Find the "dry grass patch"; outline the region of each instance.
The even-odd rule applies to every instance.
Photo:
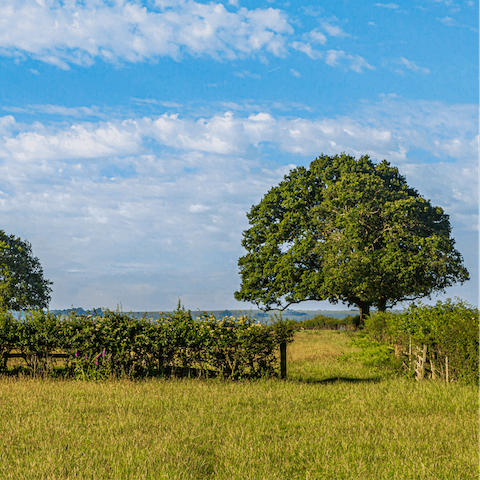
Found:
[[[288,363],[315,362],[330,362],[335,360],[339,357],[346,351],[352,348],[349,346],[350,338],[346,333],[329,330],[303,330],[295,333],[294,342],[288,346],[287,355],[287,359]]]

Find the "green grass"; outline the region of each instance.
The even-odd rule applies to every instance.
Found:
[[[136,383],[124,381],[101,382],[20,380],[6,379],[0,380],[0,479],[197,479],[206,478],[229,479],[478,479],[478,390],[474,386],[433,382],[419,382],[393,377],[352,362],[338,361],[340,355],[351,350],[348,334],[329,331],[305,331],[297,333],[295,341],[288,349],[288,381],[274,380],[235,382],[212,380],[154,380]]]

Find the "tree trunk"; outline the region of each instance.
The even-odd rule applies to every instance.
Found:
[[[358,309],[359,307],[360,313],[360,317],[359,326],[362,327],[364,326],[365,319],[370,313],[370,308],[371,304],[366,302],[362,302],[360,300],[357,304]]]
[[[378,304],[378,311],[381,312],[385,312],[386,310],[386,305],[387,299],[385,299],[381,298]]]

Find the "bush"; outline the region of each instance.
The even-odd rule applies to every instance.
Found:
[[[81,315],[71,312],[67,318],[40,311],[27,311],[23,320],[18,320],[8,314],[0,314],[0,350],[5,368],[7,355],[13,349],[20,350],[32,374],[54,375],[53,354],[63,353],[66,358],[64,375],[85,379],[101,379],[113,376],[117,377],[138,378],[155,375],[217,375],[227,378],[251,378],[274,375],[278,367],[278,351],[280,344],[291,342],[293,338],[293,322],[274,317],[269,324],[261,325],[247,315],[238,319],[229,317],[216,320],[214,316],[205,315],[194,320],[189,312],[180,306],[171,314],[154,321],[146,318],[136,319],[131,315],[120,312],[107,311],[101,315]]]
[[[459,380],[478,383],[479,375],[479,310],[458,299],[454,301],[448,299],[443,303],[439,301],[435,306],[419,305],[412,305],[403,313],[376,313],[368,318],[365,323],[365,329],[371,339],[394,346],[397,357],[411,357],[415,351],[425,346],[427,350],[427,360],[429,365],[431,377],[439,376],[445,378],[448,363],[449,378]],[[411,358],[405,358],[405,369],[411,373],[413,363]]]
[[[18,323],[12,313],[3,311],[0,311],[0,371],[5,371],[7,364],[7,356],[18,342]]]
[[[297,329],[329,329],[336,330],[357,329],[359,325],[360,321],[359,315],[353,316],[349,316],[342,318],[335,318],[335,317],[318,314],[313,317],[313,318],[298,322],[295,324]]]

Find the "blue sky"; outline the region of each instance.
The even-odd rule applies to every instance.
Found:
[[[0,0],[0,205],[3,231],[30,241],[47,277],[54,282],[51,308],[123,306],[124,310],[170,310],[180,300],[190,309],[251,308],[250,304],[235,302],[233,293],[240,285],[237,262],[243,252],[240,244],[243,230],[248,228],[246,212],[294,166],[307,165],[320,154],[346,153],[391,161],[421,194],[449,213],[455,239],[473,279],[467,284],[450,288],[442,298],[457,296],[478,305],[478,2],[469,0],[424,0],[383,3],[356,1],[290,2],[233,0],[222,2],[151,0]],[[327,302],[309,302],[298,308],[331,308]]]

